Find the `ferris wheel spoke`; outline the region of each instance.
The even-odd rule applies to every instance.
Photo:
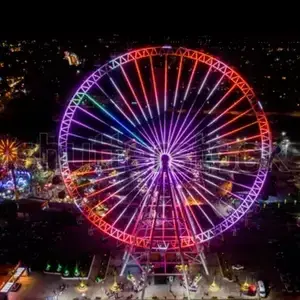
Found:
[[[115,192],[111,194],[103,200],[98,203],[95,207],[101,205],[106,202],[121,191],[134,182],[138,179],[145,175],[153,166],[153,165],[149,167],[144,171],[132,176],[133,179],[128,182]],[[121,180],[115,184],[112,185],[94,193],[87,196],[88,197],[94,196],[105,190],[107,190],[109,187],[117,185],[124,182],[125,181],[130,179],[131,178],[126,178],[122,180]]]
[[[216,187],[225,192],[228,193],[233,196],[242,201],[245,199],[235,194],[230,191],[225,189],[218,185],[213,182],[209,181],[211,180],[204,179],[204,181],[214,186],[215,187]]]
[[[110,128],[115,132],[117,133],[115,134],[120,134],[120,135],[125,137],[129,139],[133,138],[131,137],[133,136],[129,136],[125,134],[125,133],[118,129],[113,126],[110,125],[106,122],[102,120],[90,112],[83,108],[79,106],[78,105],[78,109],[79,109],[87,115],[103,124]]]
[[[71,172],[71,177],[74,176],[80,177],[81,176],[97,173],[96,172],[95,170],[89,171],[77,171],[78,169],[74,170],[76,171]],[[113,171],[123,169],[128,168],[128,166],[121,166],[117,167],[114,167],[108,168],[104,170],[105,172],[109,171]],[[90,164],[86,164],[89,165],[90,167]]]
[[[166,121],[167,106],[168,96],[168,59],[168,55],[165,55],[164,66],[164,111],[163,118],[164,116],[163,122],[164,120],[163,127],[163,152],[166,152],[166,143],[167,139],[166,126],[167,128]]]
[[[147,105],[149,114],[150,116],[151,122],[154,132],[152,130],[149,122],[147,122],[148,126],[150,129],[157,142],[157,145],[160,149],[161,142],[160,144],[158,134],[156,128],[153,123],[153,116],[149,102],[146,90],[142,76],[137,60],[135,60],[135,65],[138,75],[141,87],[142,87],[143,95]]]
[[[193,235],[193,230],[189,220],[189,214],[187,210],[187,207],[189,207],[185,201],[184,203],[184,197],[182,202],[182,200],[181,195],[177,187],[179,182],[177,178],[176,178],[171,171],[170,176],[173,182],[173,187],[177,204],[177,208],[178,207],[183,220],[184,220],[185,229],[186,231],[189,235]],[[200,231],[201,230],[202,232],[202,229],[199,224]]]
[[[206,163],[204,164],[211,164],[209,163],[216,164],[243,164],[248,165],[246,164],[251,165],[257,165],[261,164],[257,161],[246,161],[240,160],[242,161],[234,160],[230,161],[214,160],[209,160],[204,162]]]
[[[109,155],[115,157],[124,157],[124,155],[120,153],[111,152],[107,151],[99,151],[92,149],[80,148],[76,147],[72,147],[71,149],[72,151],[85,152],[92,154],[93,154],[92,158],[97,158],[95,157],[97,154],[106,155],[106,156]],[[107,160],[111,161],[115,161],[122,162],[124,158],[123,159],[119,158],[110,158]],[[102,159],[100,158],[99,160],[101,161]]]
[[[136,101],[141,112],[146,122],[148,122],[147,116],[146,115],[143,109],[139,100],[133,87],[127,74],[125,70],[122,66],[120,66],[121,70],[126,81],[134,97],[135,101]]]
[[[172,161],[174,161],[179,163],[180,162],[191,162],[201,159],[200,155],[198,154],[200,153],[194,152],[195,154],[190,153],[192,152],[187,152],[187,153],[175,156],[172,156]]]
[[[69,160],[70,163],[89,163],[93,162],[98,163],[104,162],[102,163],[117,161],[119,160],[107,159],[80,159],[82,160],[78,159],[74,159],[76,160]]]
[[[184,96],[183,101],[185,101],[186,100],[189,93],[191,84],[194,78],[195,71],[198,65],[198,60],[195,60],[194,64],[189,80]]]
[[[130,201],[126,206],[123,211],[119,214],[117,218],[112,225],[113,226],[115,226],[118,222],[123,216],[128,209],[129,208],[131,207],[134,201],[139,194],[140,196],[141,190],[139,189],[135,195],[136,196],[132,197]],[[155,173],[151,172],[151,173],[147,175],[147,177],[142,180],[140,184],[141,185],[148,185],[149,181],[155,177]],[[128,193],[127,195],[124,197],[128,197]],[[139,204],[140,207],[141,203],[141,201]]]
[[[214,197],[215,200],[220,201],[231,209],[235,209],[227,203],[223,201],[220,197],[217,196],[208,189],[206,188],[202,185],[196,182],[195,184],[199,186],[199,187],[203,189],[207,192],[213,197]],[[223,217],[223,215],[219,210],[215,208],[214,210],[218,216],[222,215]],[[215,185],[215,187],[219,188],[219,185]],[[204,173],[202,172],[201,172],[202,176]],[[236,182],[232,181],[233,182],[236,184]],[[223,189],[223,191],[227,191],[225,190]],[[208,174],[210,173],[205,173],[207,174]],[[203,180],[205,180],[204,177]],[[226,181],[226,179],[223,180]]]
[[[259,133],[258,135],[254,135],[246,138],[240,139],[238,139],[234,141],[226,143],[220,144],[207,148],[203,151],[209,151],[211,150],[220,148],[230,146],[237,144],[243,143],[247,141],[258,139],[261,137]]]
[[[112,114],[107,110],[99,103],[95,100],[89,95],[88,94],[84,94],[89,100],[103,112],[107,115],[129,133],[130,133],[131,136],[135,138],[136,142],[137,142],[142,146],[147,148],[150,145],[148,145],[142,140],[134,133],[128,128]],[[127,115],[126,117],[128,118]]]
[[[142,145],[138,144],[137,143],[136,148],[135,146],[130,144],[131,143],[124,143],[124,149],[125,151],[129,151],[135,153],[141,154],[142,155],[146,155],[154,157],[156,153],[153,149],[147,147],[139,148]]]
[[[207,125],[210,126],[217,121],[223,116],[229,112],[229,111],[240,103],[245,99],[247,99],[245,95],[244,95],[241,97],[231,105],[215,118]]]
[[[181,77],[182,69],[183,56],[181,54],[180,59],[178,70],[176,84],[175,93],[173,101],[173,107],[176,107],[179,86]]]
[[[175,124],[173,128],[170,140],[170,145],[172,145],[172,141],[173,141],[174,134],[177,128],[179,119],[182,113],[183,105],[184,107],[184,102],[186,98],[190,88],[191,83],[193,79],[194,75],[198,62],[197,60],[196,60],[193,67],[189,80],[188,85],[186,89],[185,95],[183,101],[181,102],[181,106],[179,110],[179,114],[177,116]]]
[[[215,141],[231,135],[235,133],[239,132],[251,126],[259,124],[258,123],[258,121],[254,121],[254,122],[249,123],[234,130],[228,132],[222,135],[216,137],[205,142],[207,144],[213,141]]]
[[[77,134],[71,133],[69,135],[77,138],[85,140],[98,144],[100,144],[112,147],[113,148],[119,149],[123,150],[123,147],[109,143],[98,140],[91,138],[87,138],[83,136]]]
[[[126,170],[121,172],[119,172],[116,174],[111,175],[103,177],[100,178],[92,182],[85,183],[77,186],[80,187],[78,188],[88,186],[90,185],[94,185],[99,183],[105,180],[107,180],[118,177],[119,176],[126,174],[126,173],[134,171],[145,167],[153,163],[146,163],[139,165],[140,166],[130,168],[126,168]],[[104,169],[103,172],[104,172],[108,171]]]
[[[109,77],[110,80],[116,90],[126,106],[131,113],[132,115],[135,119],[138,124],[141,125],[141,122],[140,121],[130,106],[129,103],[121,91],[118,86],[115,82],[112,77]]]
[[[174,128],[173,120],[174,118],[174,111],[176,107],[178,92],[180,81],[182,69],[183,56],[181,54],[180,59],[180,60],[178,68],[176,84],[174,96],[172,106],[172,112],[170,126],[168,132],[167,147],[167,151],[168,153],[171,146],[170,144],[172,139]]]
[[[109,214],[121,204],[123,203],[126,198],[127,200],[127,198],[131,193],[137,189],[147,181],[147,179],[152,178],[150,177],[154,175],[153,174],[149,169],[150,173],[150,174],[145,175],[146,177],[140,182],[136,185],[124,196],[114,205],[106,212],[104,217],[103,218],[107,217]],[[140,188],[138,191],[132,199],[131,202],[140,194],[141,190]]]
[[[229,151],[209,153],[205,154],[205,156],[223,155],[237,154],[244,153],[249,153],[254,152],[261,151],[261,148],[256,148],[252,149],[238,150],[233,151]]]
[[[154,69],[152,56],[150,56],[149,59],[150,59],[150,63],[152,79],[154,91],[155,99],[156,101],[157,113],[159,121],[160,133],[161,141],[163,141],[163,131],[161,122],[160,113],[160,107],[158,97],[156,82],[155,74]]]
[[[145,160],[146,159],[154,159],[156,156],[150,152],[150,153],[144,151],[140,151],[132,149],[129,150],[134,154],[131,154],[130,158],[134,159],[137,158],[139,159],[142,158]]]
[[[115,82],[112,77],[109,77],[109,78],[112,83],[114,87],[117,91],[123,101],[139,125],[141,125],[141,123],[134,112],[131,108],[128,101],[120,90],[116,83]],[[153,142],[151,138],[148,135],[143,127],[141,129],[143,130],[144,134],[140,132],[141,135],[154,147],[155,147],[155,142]],[[152,129],[147,122],[148,125],[152,134],[155,139],[157,144],[160,145],[159,138],[158,140],[157,132],[154,133]],[[155,127],[153,125],[154,131],[156,131]],[[128,120],[130,119],[128,115]],[[123,114],[124,116],[124,113]]]
[[[105,151],[100,151],[92,149],[81,148],[75,147],[70,148],[75,151],[84,152],[94,153],[106,155],[119,156],[124,156],[124,154],[117,153],[113,152],[109,151],[111,152]]]
[[[222,125],[211,131],[206,135],[209,136],[217,132],[221,129],[229,125],[230,124],[231,124],[242,117],[248,114],[252,111],[252,108],[249,109],[243,112],[238,114],[238,115]],[[209,127],[209,124],[206,126]],[[203,132],[203,129],[202,130]]]
[[[113,140],[119,143],[119,144],[123,144],[123,141],[112,136],[101,132],[85,124],[74,119],[73,118],[72,122],[77,124],[81,126],[82,127],[86,128],[99,134],[104,137],[109,138],[107,139]],[[76,136],[75,134],[74,136]]]
[[[147,125],[151,132],[153,137],[160,146],[161,143],[157,140],[158,138],[157,133],[155,134],[149,123],[146,115],[143,109],[135,91],[125,70],[121,65],[120,67],[121,69],[124,77],[132,93],[134,98],[137,103],[140,110],[145,120]],[[144,133],[147,137],[148,142],[149,140],[152,141],[152,140],[149,136],[145,131],[144,128],[142,128]],[[155,92],[156,100],[157,104],[158,102],[156,87],[156,83],[154,82],[155,88]],[[155,143],[151,142],[152,146],[154,146],[154,144]],[[151,58],[151,62],[152,64],[152,60]],[[158,105],[158,109],[159,111],[159,107]],[[154,76],[154,72],[153,75],[151,76]],[[152,79],[155,80],[155,78]],[[152,67],[153,69],[153,66]],[[160,125],[161,127],[161,124]]]
[[[242,175],[253,177],[255,177],[257,176],[252,173],[246,172],[240,172],[232,170],[229,170],[224,168],[220,168],[209,166],[208,166],[205,168],[212,170],[220,171],[225,173],[229,173],[233,174]]]
[[[178,160],[174,160],[173,159],[172,164],[174,164],[174,166],[180,166],[182,168],[187,168],[187,170],[194,170],[190,167],[187,166],[190,166],[195,167],[196,165],[196,163],[194,162],[185,161],[183,162]]]
[[[220,126],[212,131],[211,131],[206,135],[209,136],[217,132],[221,129],[225,127],[246,115],[247,114],[253,109],[251,108],[247,110],[242,113],[237,115],[237,116]],[[203,128],[202,131],[204,130]]]
[[[208,113],[208,115],[212,114],[217,107],[225,100],[236,87],[236,84],[234,84],[221,98],[213,107]],[[223,79],[224,75],[223,76],[221,79]]]
[[[152,177],[152,181],[148,189],[149,192],[145,194],[145,195],[141,201],[139,206],[136,209],[129,222],[124,230],[124,232],[128,232],[127,231],[130,227],[136,215],[138,214],[138,215],[135,222],[134,227],[132,231],[132,234],[134,234],[139,226],[141,225],[140,223],[142,219],[143,213],[144,215],[144,210],[149,199],[150,199],[156,188],[157,187],[153,185],[155,184],[160,173],[158,172],[154,174],[154,177]]]
[[[172,157],[176,158],[177,157],[181,156],[185,154],[190,154],[194,153],[201,152],[200,148],[197,152],[192,150],[196,149],[195,148],[196,141],[195,144],[193,143],[192,142],[189,146],[185,147],[183,146],[185,145],[181,145],[181,148],[178,148],[177,151],[172,151],[171,153]]]
[[[107,186],[104,188],[100,190],[87,195],[86,196],[87,198],[95,196],[111,188],[124,182],[124,181],[128,180],[128,178],[124,178],[112,184]],[[121,174],[119,174],[115,176],[108,176],[105,178],[106,180],[111,178],[119,176]],[[92,184],[98,183],[102,181],[103,179],[101,178],[97,180],[96,181],[91,183]],[[132,172],[134,169],[138,169],[143,167],[144,166],[140,166],[131,169]],[[127,173],[129,172],[127,169],[125,173]],[[147,165],[151,164],[149,163],[150,164],[145,164]],[[124,173],[125,172],[121,173],[124,174]],[[135,176],[137,176],[136,174]],[[86,185],[88,185],[87,183]]]
[[[214,93],[217,89],[221,83],[225,75],[226,74],[222,74],[222,75],[218,81],[212,89],[206,99],[206,101],[209,100]]]
[[[197,201],[189,190],[186,188],[184,184],[182,184],[182,187],[192,199],[196,204],[197,202],[197,206],[199,210],[204,216],[207,220],[212,226],[216,226],[215,225],[214,223],[205,212],[203,208],[202,210],[201,204],[200,206]]]
[[[147,106],[149,114],[151,119],[153,119],[152,111],[151,110],[148,99],[144,83],[141,72],[139,66],[138,61],[136,60],[134,60],[136,69],[138,74],[139,79],[142,89],[145,101],[146,101]]]
[[[95,83],[95,84],[99,89],[107,98],[114,106],[126,119],[133,127],[136,127],[136,125],[127,115],[117,103],[110,97],[98,83]],[[106,111],[103,107],[104,111],[105,113]],[[98,102],[97,103],[100,105]]]
[[[170,173],[169,176],[171,179],[172,183],[171,185],[171,189],[173,192],[172,194],[175,200],[175,209],[177,209],[177,216],[181,216],[182,221],[183,219],[184,229],[185,231],[188,235],[191,234],[190,229],[188,225],[188,221],[187,221],[182,209],[182,206],[179,199],[178,198],[178,192],[176,186],[178,185],[178,181],[177,183],[172,176],[172,173]]]
[[[228,177],[227,179],[223,177],[217,176],[207,172],[202,172],[202,174],[207,176],[213,178],[217,179],[223,182],[224,182],[228,181]],[[239,187],[246,188],[244,189],[251,190],[251,187],[245,185],[240,183],[238,183],[235,181],[231,179],[230,178],[230,182],[231,182],[235,185]]]
[[[241,131],[245,129],[258,123],[256,120],[255,122],[249,123],[234,130],[228,132],[222,135],[205,142],[206,144],[212,142],[212,141],[216,141],[225,137]],[[194,136],[189,138],[188,140],[182,141],[182,143],[189,143],[190,147],[191,148],[203,140],[203,137],[199,137],[201,138],[195,140],[194,142],[190,143],[190,141],[196,137],[196,136],[201,134],[201,132],[199,132]],[[203,151],[206,151],[211,149],[218,148],[216,147],[210,147]],[[246,140],[247,140],[246,138],[241,141],[242,142]],[[223,145],[230,145],[230,143],[228,143],[226,144]],[[251,136],[248,140],[252,139],[252,137]],[[175,149],[173,150],[178,150],[178,147]],[[236,142],[232,142],[231,144],[233,144]],[[222,145],[218,146],[221,147],[222,147]],[[260,135],[257,136],[260,137]]]
[[[159,186],[159,190],[157,186],[157,194],[152,197],[152,200],[151,207],[155,207],[154,210],[152,217],[152,222],[151,224],[149,238],[150,238],[149,243],[149,254],[150,256],[150,252],[153,246],[153,242],[154,234],[157,224],[158,211],[160,195],[163,187]],[[161,172],[161,177],[159,180],[161,183],[163,180],[163,176],[164,178],[165,174],[164,172]],[[148,257],[148,267],[149,265],[149,255]],[[146,232],[146,237],[147,235],[147,233],[148,229]],[[155,203],[155,199],[156,197],[156,201]]]
[[[223,96],[217,103],[211,111],[195,126],[194,127],[188,135],[183,139],[182,143],[188,142],[190,139],[189,138],[191,134],[193,134],[200,125],[203,124],[204,120],[212,113],[214,109],[222,103],[230,94],[236,87],[236,85],[233,85]],[[189,123],[185,129],[182,133],[177,135],[177,140],[181,138],[182,136],[191,125],[196,117],[200,112],[204,106],[210,98],[214,93],[215,91],[219,86],[223,79],[225,75],[223,74],[219,80],[206,98],[205,100],[195,115]],[[196,135],[196,136],[201,134],[201,133],[206,127],[205,125]]]
[[[194,223],[196,224],[200,232],[203,232],[203,230],[201,226],[198,221],[198,220],[193,211],[190,207],[187,202],[187,197],[184,193],[183,188],[182,189],[183,184],[182,182],[174,172],[171,172],[171,177],[172,175],[179,184],[180,182],[181,188],[177,188],[178,194],[181,195],[181,201],[184,208],[189,216],[192,216],[193,222]],[[196,202],[198,206],[198,204],[196,201],[195,204]],[[194,229],[194,226],[193,227]]]
[[[227,203],[222,200],[222,199],[218,197],[208,189],[206,188],[202,185],[196,182],[195,183],[195,184],[208,193],[215,199],[218,201],[220,201],[224,204],[231,209],[235,209]],[[220,216],[224,217],[222,213],[212,204],[210,205],[218,216]],[[192,182],[192,178],[187,175],[186,176],[190,182]],[[216,185],[214,186],[219,188],[219,185]],[[223,191],[226,191],[224,188]],[[203,174],[203,172],[200,173]],[[225,181],[227,180],[225,179],[224,179]],[[191,171],[190,173],[192,173]],[[207,174],[209,174],[208,172]],[[204,178],[203,180],[205,180]],[[193,185],[192,183],[191,185]],[[193,188],[195,188],[194,186]]]
[[[168,55],[165,55],[164,66],[164,111],[166,114],[168,103]]]
[[[149,124],[150,123],[147,123],[148,127],[149,127],[150,131],[151,132],[154,139],[154,141],[151,139],[143,127],[142,129],[143,131],[147,138],[147,139],[153,148],[156,148],[156,145],[160,145],[161,144],[157,135],[157,131],[155,134],[153,131]]]
[[[208,99],[206,98],[194,116],[188,124],[189,125],[185,126],[186,121],[187,121],[192,110],[203,88],[211,72],[211,69],[213,68],[210,67],[207,72],[200,86],[196,96],[180,128],[177,134],[173,144],[171,148],[170,147],[170,152],[172,152],[173,151],[175,146],[181,138],[186,131],[191,125],[194,120],[201,111],[205,104]]]
[[[189,184],[199,195],[199,196],[203,198],[206,202],[217,214],[218,215],[222,215],[210,201],[198,190],[192,182],[193,179],[182,171],[179,171],[180,175],[181,175],[186,178],[186,179]],[[211,191],[207,189],[199,183],[195,182],[196,185],[212,196],[214,196],[214,195]],[[176,168],[179,170],[179,167]]]
[[[203,122],[205,118],[205,116],[198,124],[194,126],[192,130],[186,135],[180,143],[178,143],[176,142],[180,139],[178,137],[176,141],[175,140],[176,147],[171,150],[174,151],[178,151],[179,148],[180,150],[180,146],[185,144],[189,144],[190,147],[197,144],[198,143],[202,143],[205,136],[204,137],[202,133],[207,126],[205,126],[199,131],[195,133],[194,133]],[[194,118],[193,118],[189,124],[188,126],[193,122]],[[193,140],[194,138],[194,142],[190,142]],[[201,136],[198,138],[196,137]],[[226,125],[228,125],[227,123]]]
[[[72,122],[77,124],[81,126],[90,130],[99,134],[101,134],[101,132],[85,124],[74,119],[72,119]]]
[[[160,109],[157,90],[156,83],[156,81],[154,69],[152,56],[149,57],[150,62],[151,72],[153,85],[155,98],[156,102],[157,112],[158,116],[160,116]]]
[[[235,141],[230,142],[226,143],[219,144],[214,146],[203,149],[200,149],[197,151],[202,152],[206,152],[215,149],[219,148],[233,145],[246,142],[251,140],[258,139],[261,137],[260,134],[252,136],[243,138],[244,139],[238,139]],[[195,148],[196,145],[203,142],[203,138],[202,137],[198,139],[197,139],[193,142],[189,143],[189,147],[185,148],[183,150],[179,150],[182,148],[177,148],[174,157],[186,153]],[[195,138],[195,136],[185,142],[188,143],[191,139]],[[244,129],[243,127],[242,131]]]

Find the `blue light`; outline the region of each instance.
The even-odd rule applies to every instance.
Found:
[[[110,117],[115,121],[128,132],[138,140],[142,145],[147,146],[144,142],[129,129],[116,118],[101,105],[97,102],[90,96],[87,94],[83,94],[86,96],[87,96],[90,101],[91,101],[98,107],[106,114]]]

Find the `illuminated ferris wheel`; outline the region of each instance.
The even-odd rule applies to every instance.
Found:
[[[182,249],[202,244],[229,229],[244,216],[256,200],[266,177],[271,150],[271,137],[267,120],[262,107],[251,88],[239,74],[218,59],[201,52],[183,48],[174,49],[166,46],[138,49],[122,55],[102,66],[85,80],[71,99],[62,120],[59,136],[60,163],[63,178],[69,192],[78,207],[94,226],[111,236],[131,246],[146,249]]]

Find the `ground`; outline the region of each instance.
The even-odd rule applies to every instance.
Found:
[[[78,291],[77,287],[80,280],[62,280],[60,276],[52,275],[47,275],[40,273],[32,272],[29,277],[22,277],[19,282],[23,285],[17,293],[13,292],[9,293],[9,300],[29,300],[54,299],[55,292],[63,282],[68,286],[63,294],[58,296],[58,300],[70,300],[77,297],[81,297],[82,293]],[[207,259],[211,262],[209,267],[212,274],[216,276],[202,277],[197,293],[190,293],[191,299],[211,299],[214,295],[218,299],[227,299],[228,296],[232,296],[236,299],[240,298],[240,285],[236,282],[229,282],[222,279],[220,273],[216,269],[216,261],[215,254],[211,254]],[[161,299],[183,299],[187,294],[185,288],[181,286],[177,278],[172,285],[155,285],[152,277],[151,284],[146,288],[145,299],[151,299],[155,296]],[[101,297],[101,299],[108,299],[106,293],[114,282],[114,276],[111,275],[113,266],[110,266],[107,277],[104,283],[95,283],[93,280],[98,268],[96,258],[91,274],[91,278],[87,283],[88,287],[85,293],[86,297],[93,300],[97,297]],[[133,293],[133,299],[141,299],[141,292],[137,293],[132,292],[131,285],[125,277],[117,277],[118,283],[125,283],[125,292],[119,293],[119,297],[125,299]],[[211,278],[215,278],[215,283],[219,286],[220,290],[216,292],[210,292],[209,287],[212,282]],[[251,275],[245,271],[239,271],[239,277],[242,282],[247,279],[250,280]],[[118,259],[112,260],[112,264],[119,265]],[[244,297],[241,299],[259,299],[255,297]],[[119,253],[119,260],[121,260],[121,253]],[[269,299],[275,299],[270,296]]]
[[[222,237],[215,238],[206,250],[211,277],[207,278],[203,276],[196,294],[191,293],[191,299],[211,299],[213,295],[220,298],[230,295],[239,300],[239,285],[246,281],[253,282],[260,280],[268,281],[271,288],[271,292],[267,299],[274,299],[283,300],[287,299],[296,300],[300,299],[299,293],[293,292],[289,294],[284,290],[284,286],[280,279],[280,274],[288,274],[292,273],[297,275],[300,267],[298,258],[300,241],[299,229],[296,225],[293,216],[284,212],[284,204],[279,208],[266,208],[251,217],[247,223],[243,221],[236,227],[236,231],[229,231]],[[99,253],[103,250],[111,249],[114,255],[120,258],[112,261],[112,265],[119,267],[121,263],[122,251],[116,252],[117,245],[113,239],[103,239],[97,230],[90,232],[88,224],[84,222],[80,225],[57,225],[59,231],[46,227],[42,233],[36,231],[36,226],[25,226],[22,222],[15,232],[9,226],[6,230],[11,239],[3,241],[3,250],[6,246],[8,251],[2,252],[11,254],[16,248],[14,233],[17,233],[20,247],[14,252],[28,259],[33,257],[37,250],[43,256],[37,258],[40,266],[44,267],[47,257],[54,251],[62,256],[79,255],[83,253]],[[10,293],[9,300],[40,300],[52,297],[63,281],[59,276],[44,275],[40,272],[32,272],[30,277],[21,279],[22,287],[18,293]],[[171,293],[168,285],[156,285],[152,282],[146,290],[145,297],[150,300],[153,296],[170,299],[182,299],[186,292],[177,280],[171,287]],[[102,285],[94,283],[97,265],[95,264],[86,295],[93,300],[97,297],[107,299],[106,292],[112,284],[114,279],[110,274]],[[216,255],[217,251],[223,253],[229,266],[240,264],[246,268],[242,271],[234,271],[235,284],[222,279],[220,268]],[[76,289],[78,281],[64,280],[68,287],[57,299],[61,300],[66,299],[71,300],[82,295]],[[221,291],[204,295],[215,276],[216,284],[220,286]],[[35,240],[30,244],[27,237],[32,235],[34,229],[37,237],[43,237],[41,244],[38,249]],[[118,294],[124,299],[134,292],[128,291]],[[297,205],[293,205],[289,210],[296,211]],[[53,236],[62,238],[53,243]],[[133,299],[140,298],[140,294],[134,294]],[[125,277],[116,280],[127,282]],[[31,263],[33,270],[37,263]],[[53,219],[52,214],[49,220]],[[24,232],[19,229],[24,228]]]

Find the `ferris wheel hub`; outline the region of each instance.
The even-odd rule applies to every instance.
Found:
[[[162,154],[160,158],[161,162],[161,165],[163,170],[167,170],[169,168],[171,159],[169,154],[165,153],[163,154]]]

